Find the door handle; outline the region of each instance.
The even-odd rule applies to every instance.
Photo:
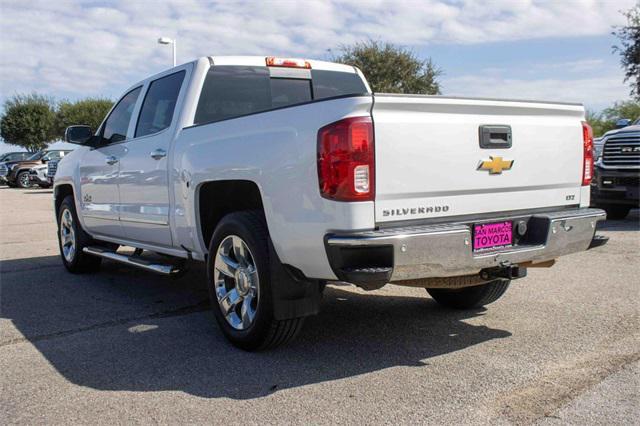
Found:
[[[106,158],[105,161],[108,165],[113,165],[117,163],[118,163],[119,159],[114,156],[110,156]]]
[[[151,157],[156,160],[160,160],[162,158],[166,157],[167,154],[165,150],[161,149],[157,149],[153,151],[150,154]]]

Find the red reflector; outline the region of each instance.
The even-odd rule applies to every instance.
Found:
[[[593,177],[594,169],[593,146],[593,132],[591,127],[587,122],[582,122],[583,138],[583,152],[582,185],[585,186],[590,185],[591,181]]]
[[[311,69],[311,66],[309,62],[302,59],[288,58],[266,57],[266,65],[274,67],[281,67],[300,68]]]
[[[370,117],[353,117],[338,121],[321,128],[318,132],[318,175],[321,195],[325,198],[341,201],[373,201],[375,193],[374,179],[375,175],[373,125]]]

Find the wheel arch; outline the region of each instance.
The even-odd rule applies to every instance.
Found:
[[[207,181],[200,184],[196,191],[196,222],[200,240],[203,247],[207,247],[217,225],[223,217],[229,213],[246,210],[257,210],[265,212],[264,207],[262,193],[257,183],[251,180],[235,179],[233,180],[221,180]]]
[[[55,186],[53,191],[54,193],[54,205],[56,217],[57,217],[59,212],[59,208],[63,200],[69,195],[73,196],[75,203],[74,191],[73,187],[69,182],[64,184],[60,184]]]
[[[14,182],[17,182],[18,180],[19,175],[24,172],[30,173],[29,172],[30,168],[18,168],[14,173]]]

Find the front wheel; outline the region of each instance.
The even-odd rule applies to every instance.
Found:
[[[499,299],[505,293],[509,286],[511,280],[497,280],[485,284],[457,289],[428,288],[426,289],[430,296],[440,304],[447,307],[455,309],[469,309],[481,307],[489,304]]]
[[[263,215],[255,211],[245,211],[228,214],[220,222],[213,235],[209,246],[208,267],[208,287],[213,311],[217,322],[226,338],[234,345],[245,350],[256,350],[279,346],[293,339],[302,327],[304,318],[276,320],[274,316],[269,253],[269,235]]]
[[[16,183],[18,187],[23,189],[30,188],[31,184],[30,180],[29,173],[28,171],[21,171],[23,172],[19,172],[16,178]]]
[[[69,195],[61,203],[58,214],[58,236],[60,252],[63,264],[68,271],[74,273],[78,273],[93,272],[99,269],[101,264],[101,258],[83,252],[84,247],[90,246],[93,241],[90,236],[84,232],[79,223],[75,208],[73,196]]]

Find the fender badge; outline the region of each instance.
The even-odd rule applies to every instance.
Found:
[[[515,160],[506,160],[499,156],[490,156],[490,160],[481,160],[478,165],[477,170],[488,170],[490,174],[501,174],[503,170],[510,170]]]

